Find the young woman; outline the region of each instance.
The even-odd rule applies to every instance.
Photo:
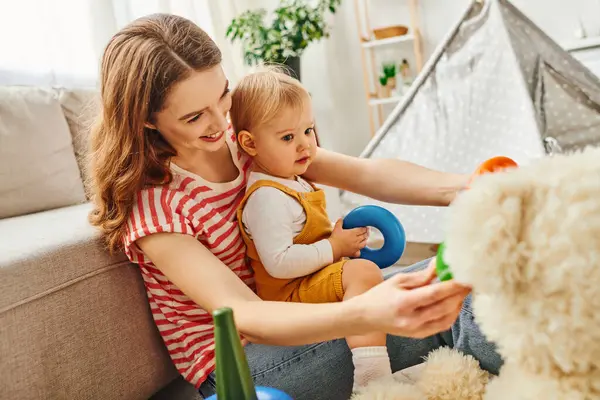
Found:
[[[90,221],[101,229],[111,250],[124,250],[128,257],[140,266],[153,316],[176,367],[185,379],[197,387],[203,395],[212,395],[215,383],[211,311],[224,306],[231,307],[246,346],[246,353],[256,384],[280,388],[296,399],[347,399],[351,392],[353,371],[350,350],[342,338],[377,331],[388,333],[388,348],[393,371],[419,363],[430,350],[445,344],[457,346],[478,358],[485,368],[496,371],[501,361],[473,324],[468,301],[468,289],[454,282],[432,283],[435,273],[427,261],[413,267],[414,272],[400,273],[347,302],[309,304],[263,301],[254,292],[253,275],[246,262],[245,248],[236,219],[236,210],[244,195],[250,162],[239,150],[227,118],[231,102],[228,82],[221,67],[221,53],[212,40],[197,26],[180,16],[157,14],[136,20],[112,37],[106,49],[101,64],[101,87],[102,113],[91,139],[90,172],[95,204]],[[467,180],[464,176],[441,173],[399,160],[363,160],[319,149],[304,176],[311,181],[360,193],[387,202],[429,205],[448,205]]]

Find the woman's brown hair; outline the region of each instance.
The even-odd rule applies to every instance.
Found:
[[[215,43],[205,32],[192,22],[182,17],[166,14],[155,14],[137,19],[114,35],[109,42],[102,57],[100,76],[100,90],[102,110],[98,120],[91,133],[88,166],[89,185],[94,208],[90,214],[90,222],[101,229],[110,250],[114,251],[122,248],[126,224],[138,191],[148,186],[167,184],[173,179],[168,164],[175,151],[162,137],[160,133],[145,126],[145,122],[150,122],[154,113],[160,111],[171,88],[177,83],[187,78],[192,71],[201,71],[221,64],[221,53]]]

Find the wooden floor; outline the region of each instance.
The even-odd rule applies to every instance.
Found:
[[[399,261],[395,264],[382,270],[384,277],[388,277],[402,270],[408,266],[412,265],[420,261],[433,257],[437,253],[438,244],[414,243],[407,243],[405,251]]]
[[[397,264],[403,266],[411,265],[419,261],[435,256],[438,250],[439,244],[421,243],[414,243],[408,242],[406,248],[406,250]]]
[[[394,266],[408,266],[423,260],[434,256],[437,252],[439,244],[426,243],[422,243],[408,242],[405,250],[401,258]],[[373,243],[369,243],[369,247],[377,248],[381,247],[383,243],[375,241]]]

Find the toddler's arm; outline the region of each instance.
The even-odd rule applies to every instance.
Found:
[[[295,214],[296,200],[277,189],[269,187],[262,187],[253,193],[248,200],[243,212],[242,221],[253,240],[262,263],[269,274],[275,278],[290,279],[308,275],[333,262],[333,252],[330,242],[326,239],[307,245],[293,244],[294,235],[293,226],[294,222],[299,216]]]

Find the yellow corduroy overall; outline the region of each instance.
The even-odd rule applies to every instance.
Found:
[[[259,180],[248,189],[237,211],[237,215],[242,236],[247,248],[246,254],[254,271],[257,293],[263,300],[314,303],[334,302],[341,301],[343,297],[342,271],[345,260],[339,260],[309,275],[292,279],[278,279],[269,275],[261,262],[257,251],[251,239],[245,230],[242,221],[242,213],[249,196],[258,189],[266,186],[278,189],[297,200],[302,206],[306,215],[306,221],[302,230],[293,240],[293,244],[311,244],[323,239],[328,238],[332,231],[332,226],[327,214],[325,196],[324,192],[312,185],[314,192],[298,192],[280,183],[268,180]]]

